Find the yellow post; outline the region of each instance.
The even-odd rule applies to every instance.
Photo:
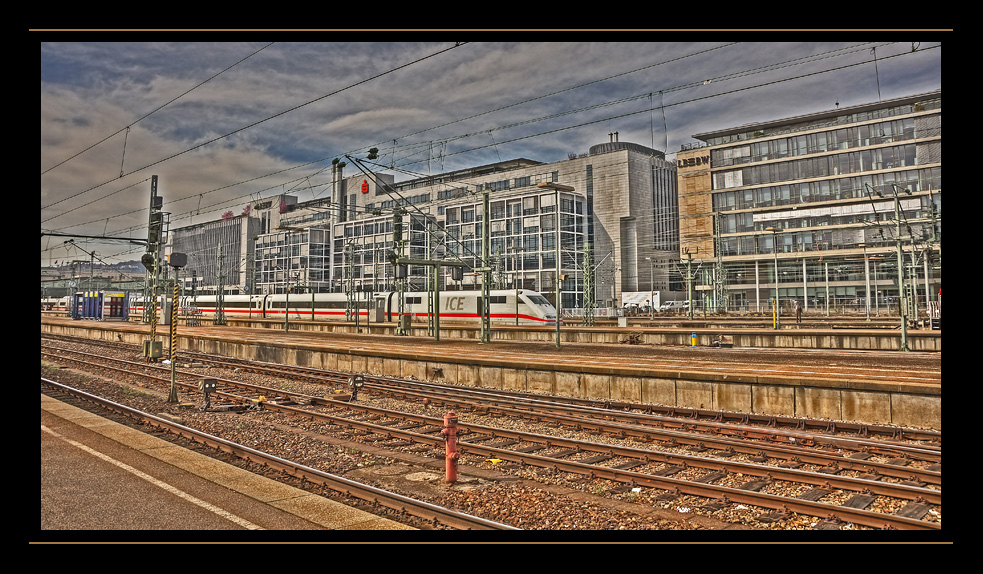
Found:
[[[171,313],[170,330],[171,339],[170,346],[170,366],[171,382],[168,403],[177,403],[178,399],[175,376],[176,349],[177,337],[177,314],[179,299],[178,297],[179,289],[177,278],[177,273],[175,273],[175,278]]]

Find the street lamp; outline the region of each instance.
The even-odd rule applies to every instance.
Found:
[[[560,349],[561,286],[560,281],[560,275],[561,269],[560,262],[561,250],[560,241],[561,237],[560,232],[560,199],[559,194],[561,191],[572,192],[575,188],[566,185],[549,182],[537,183],[537,187],[545,189],[552,189],[555,193],[556,234],[555,257],[556,271],[555,284],[556,316],[555,320],[556,334],[555,347]]]

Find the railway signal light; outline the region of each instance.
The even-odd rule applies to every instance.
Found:
[[[213,378],[204,378],[199,383],[199,390],[202,391],[205,397],[205,407],[201,410],[207,410],[210,406],[210,394],[216,391],[217,387],[217,380]]]
[[[183,253],[175,252],[168,255],[168,265],[177,269],[184,268],[187,264],[187,255]]]
[[[349,386],[351,389],[351,395],[350,402],[357,400],[357,395],[359,390],[363,387],[364,383],[364,379],[362,375],[356,375],[349,378]]]
[[[140,260],[146,269],[153,272],[155,258],[153,254],[148,252],[142,255]]]

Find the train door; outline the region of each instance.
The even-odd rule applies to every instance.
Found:
[[[254,318],[254,313],[260,317],[263,317],[264,313],[263,309],[265,298],[264,296],[256,296],[251,299],[248,309],[248,315],[250,319]]]
[[[374,304],[372,311],[372,321],[378,323],[385,322],[388,320],[386,314],[387,307],[390,294],[383,293],[385,294],[377,294],[373,299]]]
[[[398,292],[391,292],[387,294],[385,299],[384,320],[386,322],[393,322],[393,318],[394,314],[398,312],[398,307],[394,309],[393,301]]]

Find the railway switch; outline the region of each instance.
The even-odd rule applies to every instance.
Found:
[[[451,483],[455,482],[457,477],[457,466],[460,455],[457,449],[458,417],[452,410],[444,416],[444,427],[441,432],[445,439],[446,443],[445,470],[445,481]]]

